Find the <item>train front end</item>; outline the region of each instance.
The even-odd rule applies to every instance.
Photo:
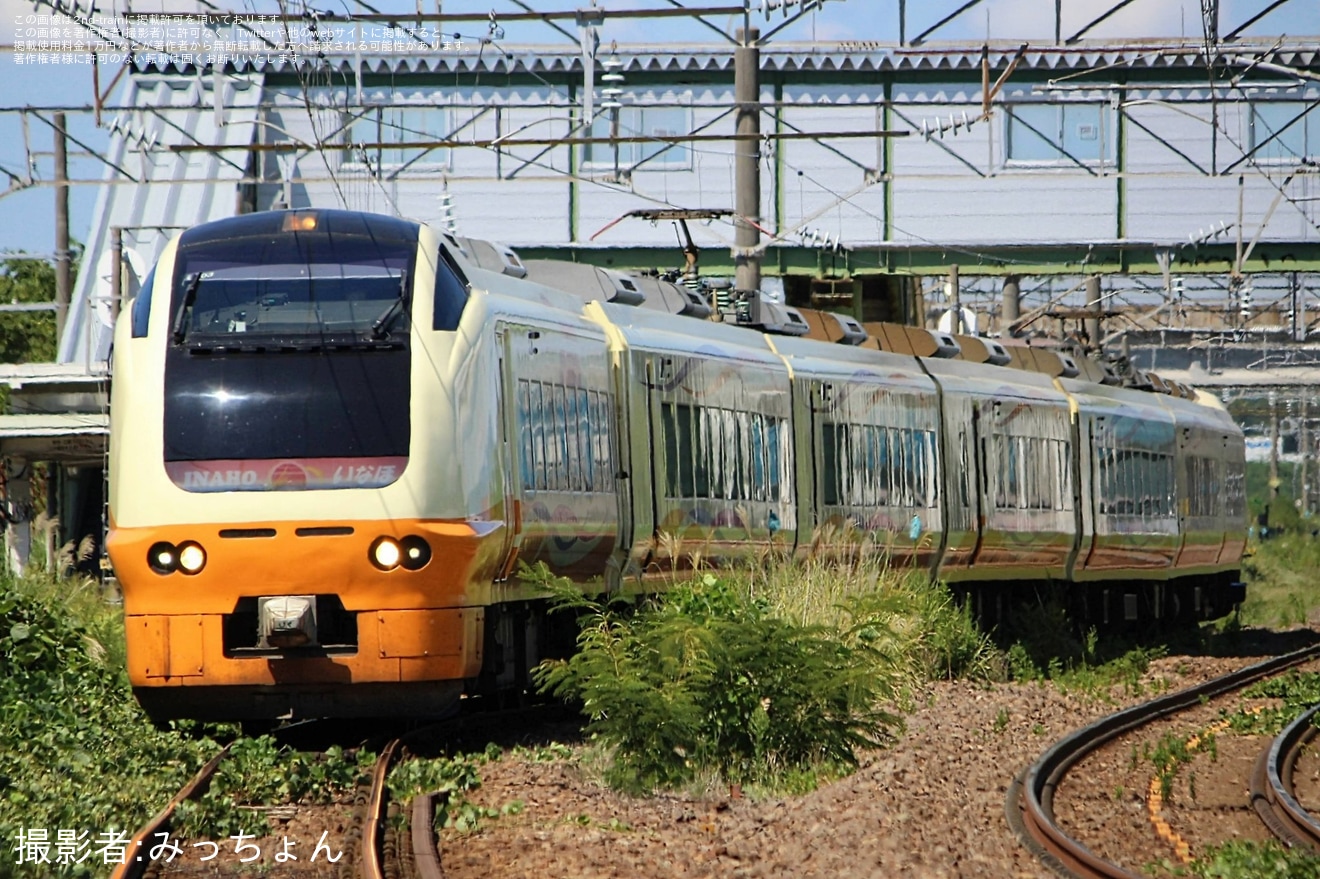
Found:
[[[457,327],[469,294],[432,231],[406,221],[349,212],[293,211],[247,215],[194,228],[173,241],[117,327],[113,368],[109,553],[124,596],[130,677],[140,702],[154,718],[235,719],[443,714],[480,669],[483,610],[479,589],[502,559],[502,532],[488,496],[465,475],[455,390],[445,379],[447,367],[462,359]]]

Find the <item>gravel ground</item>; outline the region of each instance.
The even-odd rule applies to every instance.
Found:
[[[448,879],[475,877],[735,877],[792,876],[1045,877],[1052,875],[1015,839],[1004,818],[1005,794],[1013,776],[1061,736],[1099,717],[1168,689],[1180,689],[1300,645],[1316,636],[1304,630],[1284,636],[1263,634],[1232,658],[1170,657],[1153,662],[1137,694],[1116,689],[1105,698],[1063,694],[1053,685],[998,684],[988,688],[960,682],[932,685],[908,720],[907,731],[895,747],[866,753],[857,773],[803,797],[756,801],[743,797],[662,795],[647,799],[626,798],[599,787],[583,767],[569,763],[538,763],[510,756],[483,768],[484,785],[473,799],[494,808],[519,799],[523,812],[484,823],[475,833],[445,832],[441,856]],[[1079,787],[1105,815],[1069,817],[1114,846],[1121,836],[1142,833],[1155,839],[1139,797],[1113,794],[1112,780],[1107,777]]]
[[[1004,818],[1005,795],[1012,778],[1061,736],[1099,717],[1162,692],[1191,685],[1320,638],[1314,630],[1278,634],[1262,632],[1244,640],[1237,656],[1226,658],[1175,656],[1154,661],[1136,693],[1117,688],[1105,696],[1061,693],[1055,685],[942,683],[929,686],[908,718],[906,731],[894,747],[864,753],[858,772],[805,796],[762,800],[726,790],[705,796],[668,793],[636,799],[609,791],[595,781],[589,750],[576,746],[576,759],[537,763],[526,750],[482,766],[483,785],[471,799],[496,809],[516,800],[524,804],[520,813],[484,820],[476,832],[445,831],[440,844],[447,879],[610,877],[1007,877],[1029,879],[1053,876],[1015,839]],[[1139,872],[1161,845],[1145,813],[1143,786],[1150,773],[1131,771],[1130,745],[1112,749],[1069,786],[1067,801],[1061,798],[1060,819],[1096,850],[1123,856]],[[329,830],[332,844],[340,843],[351,807],[338,806],[297,815],[262,843],[263,863],[239,864],[229,845],[214,862],[199,864],[193,851],[162,874],[185,876],[328,877],[326,863],[272,863],[281,835],[309,844],[295,851],[305,858],[322,830]],[[1213,838],[1219,826],[1242,827],[1234,781],[1214,781],[1211,766],[1197,766],[1199,811],[1179,812],[1178,827],[1193,843]],[[1220,761],[1226,769],[1246,759],[1258,744],[1219,742]],[[1319,768],[1302,772],[1320,778]]]

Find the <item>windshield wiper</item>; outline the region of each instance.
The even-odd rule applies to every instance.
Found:
[[[399,294],[391,304],[373,323],[371,327],[371,336],[376,339],[386,339],[390,334],[390,328],[396,319],[405,311],[410,299],[410,287],[408,281],[408,271],[405,267],[400,276]]]
[[[172,336],[174,344],[181,344],[187,336],[186,316],[188,308],[193,305],[201,279],[201,272],[186,276],[184,294],[176,310],[172,323]]]

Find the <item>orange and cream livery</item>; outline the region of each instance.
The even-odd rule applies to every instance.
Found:
[[[440,715],[463,695],[521,688],[539,657],[571,646],[573,634],[515,574],[521,561],[610,590],[651,588],[646,573],[669,568],[671,547],[698,544],[712,562],[778,549],[805,554],[819,529],[840,524],[880,536],[885,550],[949,582],[987,615],[1032,583],[1058,582],[1097,621],[1209,615],[1242,598],[1237,573],[1244,540],[1243,435],[1213,398],[1146,376],[1144,388],[1118,387],[1100,367],[1048,352],[808,312],[760,301],[720,322],[697,291],[657,279],[567,263],[523,262],[509,249],[394,218],[344,211],[303,210],[249,214],[187,230],[170,244],[116,327],[113,368],[109,553],[123,591],[132,684],[151,716],[245,719],[339,715]]]

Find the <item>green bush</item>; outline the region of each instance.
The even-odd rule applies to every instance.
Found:
[[[856,750],[889,740],[901,724],[899,716],[881,707],[901,700],[914,672],[902,638],[884,604],[866,595],[845,598],[834,626],[804,623],[775,616],[766,597],[750,595],[746,580],[706,573],[701,579],[679,584],[634,612],[583,598],[569,586],[558,589],[559,602],[582,613],[577,653],[569,659],[542,663],[535,677],[542,690],[581,701],[590,721],[587,730],[616,751],[606,780],[626,789],[681,786],[712,770],[731,783],[757,783],[780,786],[805,774],[838,772],[856,763]]]
[[[90,849],[83,864],[45,867],[53,875],[81,876],[102,874],[107,870],[96,841],[112,831],[131,833],[220,747],[208,739],[194,740],[152,726],[133,700],[122,663],[122,627],[119,611],[102,602],[94,584],[45,578],[16,581],[0,578],[0,838],[16,843],[20,830],[43,829],[50,840],[53,860],[58,830],[86,833]],[[12,850],[0,863],[0,876],[32,875],[32,864],[16,865]]]

